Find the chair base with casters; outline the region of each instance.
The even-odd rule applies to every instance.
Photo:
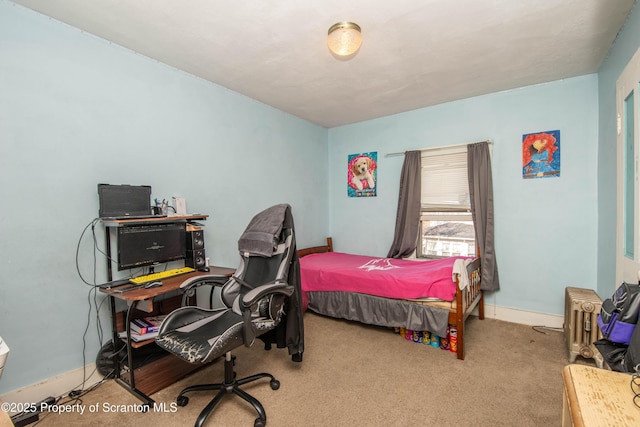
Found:
[[[245,378],[237,380],[235,371],[233,367],[235,363],[235,357],[229,351],[225,356],[225,360],[224,364],[225,370],[223,383],[205,384],[190,386],[182,390],[176,399],[177,405],[182,407],[188,404],[189,398],[184,394],[197,391],[204,391],[219,390],[217,394],[201,412],[198,417],[195,424],[196,427],[201,427],[209,415],[222,400],[225,395],[231,393],[235,394],[251,404],[257,412],[259,417],[254,422],[254,427],[264,427],[266,423],[266,413],[261,403],[254,397],[248,393],[242,390],[239,386],[264,378],[270,378],[270,385],[273,390],[278,390],[281,383],[270,374],[266,373],[255,374]]]

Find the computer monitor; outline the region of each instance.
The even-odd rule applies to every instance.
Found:
[[[118,270],[147,266],[179,260],[186,258],[186,229],[184,223],[162,223],[150,225],[138,225],[119,227],[117,236],[118,260]]]
[[[120,185],[98,184],[99,208],[99,218],[116,218],[139,217],[151,216],[151,186],[145,185]]]

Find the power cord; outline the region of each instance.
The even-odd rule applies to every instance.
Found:
[[[107,299],[106,296],[100,300],[98,291],[100,287],[96,281],[98,255],[102,255],[107,260],[113,263],[114,261],[106,252],[99,247],[98,240],[96,233],[96,225],[100,222],[100,218],[94,218],[90,223],[86,225],[81,234],[77,243],[75,256],[76,268],[78,275],[84,284],[90,287],[87,298],[89,309],[87,315],[87,322],[84,330],[82,339],[83,343],[82,351],[83,359],[83,381],[76,388],[80,387],[80,390],[72,390],[70,393],[74,395],[82,395],[87,380],[96,372],[95,368],[88,377],[86,374],[86,342],[93,311],[95,308],[95,313],[96,331],[98,340],[101,345],[105,344],[103,328],[100,317],[100,311]],[[80,257],[80,248],[83,240],[89,229],[91,229],[93,266],[93,280],[86,279],[81,272],[79,259]],[[106,356],[111,357],[116,357],[125,347],[123,347]],[[134,275],[144,270],[132,271],[129,274]]]
[[[91,319],[93,310],[95,309],[96,332],[97,332],[98,341],[103,345],[104,336],[103,329],[100,317],[100,310],[107,299],[106,297],[99,300],[99,296],[98,291],[100,287],[97,283],[97,267],[98,254],[103,255],[108,262],[115,262],[108,254],[99,247],[95,227],[100,222],[100,218],[94,218],[90,223],[85,226],[77,242],[75,258],[76,270],[79,277],[84,284],[90,287],[87,297],[89,309],[87,315],[87,320],[82,339],[82,352],[83,374],[82,382],[71,390],[55,398],[51,396],[42,402],[53,404],[81,403],[83,396],[99,387],[115,374],[115,368],[108,373],[99,381],[86,389],[86,380],[95,374],[97,366],[88,376],[86,370],[86,359],[87,337],[90,327]],[[89,229],[91,230],[92,244],[93,249],[92,253],[93,259],[93,275],[92,280],[86,279],[81,272],[79,259],[80,257],[80,248],[85,235]],[[111,353],[103,355],[108,358],[115,358],[127,347],[123,346],[119,349],[116,349]],[[41,419],[37,418],[31,417],[29,423],[34,422],[39,423]],[[121,365],[127,357],[127,353],[123,354],[120,359]],[[22,416],[26,417],[33,414],[23,414],[16,414],[16,417]],[[140,272],[140,269],[138,272],[130,271],[131,277]],[[43,419],[50,413],[43,415]],[[141,269],[142,274],[145,269]],[[164,266],[166,271],[167,265]]]
[[[83,282],[87,285],[94,287],[96,282],[95,280],[96,268],[95,270],[96,262],[96,250],[100,251],[97,247],[97,243],[95,235],[95,225],[99,222],[99,218],[95,218],[84,228],[81,234],[76,247],[75,262],[78,275]],[[90,227],[92,230],[94,245],[94,250],[93,254],[94,260],[94,277],[93,284],[85,279],[80,270],[79,264],[79,260],[80,246],[82,241],[85,234]]]
[[[75,387],[71,390],[55,398],[48,398],[50,399],[54,399],[52,403],[46,402],[52,405],[70,405],[78,404],[82,405],[83,403],[82,397],[98,388],[106,382],[109,376],[105,376],[104,378],[90,387],[86,389],[81,389],[79,390]],[[32,425],[37,425],[51,414],[51,412],[47,412]],[[78,385],[84,387],[84,381]]]
[[[98,288],[96,277],[97,272],[96,270],[98,254],[101,254],[112,263],[112,261],[109,256],[99,248],[94,226],[100,222],[99,218],[94,218],[83,230],[79,238],[76,248],[75,260],[76,262],[76,270],[82,282],[90,287],[87,298],[89,309],[88,309],[86,326],[83,333],[82,340],[82,353],[83,375],[82,382],[68,393],[57,398],[56,403],[66,396],[75,399],[94,389],[108,378],[104,378],[94,385],[85,389],[87,379],[91,377],[96,371],[96,367],[87,377],[86,366],[86,359],[87,337],[89,331],[93,309],[95,309],[96,330],[98,339],[102,346],[104,338],[103,329],[100,317],[100,310],[107,298],[99,299]],[[79,261],[81,244],[85,235],[90,228],[91,230],[92,241],[93,271],[93,280],[89,281],[82,274]],[[117,351],[114,356],[118,353]]]
[[[532,326],[532,329],[537,332],[547,335],[549,334],[543,330],[549,330],[555,332],[563,332],[564,330],[563,328],[551,327],[539,325],[537,326]]]

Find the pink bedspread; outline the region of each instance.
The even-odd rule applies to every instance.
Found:
[[[313,254],[300,258],[301,282],[303,291],[323,291],[354,292],[398,299],[411,299],[429,297],[450,301],[455,299],[456,286],[452,278],[453,265],[456,259],[465,257],[454,257],[424,261],[414,261],[347,254],[336,252]]]

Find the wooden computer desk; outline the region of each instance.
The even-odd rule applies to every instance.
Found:
[[[565,367],[562,374],[564,383],[563,414],[562,426],[597,427],[604,426],[619,427],[640,427],[640,408],[633,403],[634,394],[630,385],[632,375],[584,365],[571,364]]]
[[[135,365],[133,349],[153,344],[153,339],[140,342],[134,342],[129,339],[121,340],[117,334],[126,330],[127,320],[151,315],[166,314],[181,306],[182,296],[179,290],[181,284],[187,279],[194,276],[211,274],[230,277],[236,269],[212,266],[209,272],[194,272],[183,275],[162,279],[163,286],[148,289],[142,288],[119,293],[116,288],[100,290],[109,296],[112,317],[113,341],[126,343],[127,362],[124,366],[120,365],[119,358],[115,357],[115,375],[116,381],[147,404],[153,405],[153,401],[149,396],[202,366],[189,363],[167,352],[160,352],[160,357],[155,358],[149,363],[139,366]],[[128,309],[121,309],[117,307],[118,301],[126,303]]]

